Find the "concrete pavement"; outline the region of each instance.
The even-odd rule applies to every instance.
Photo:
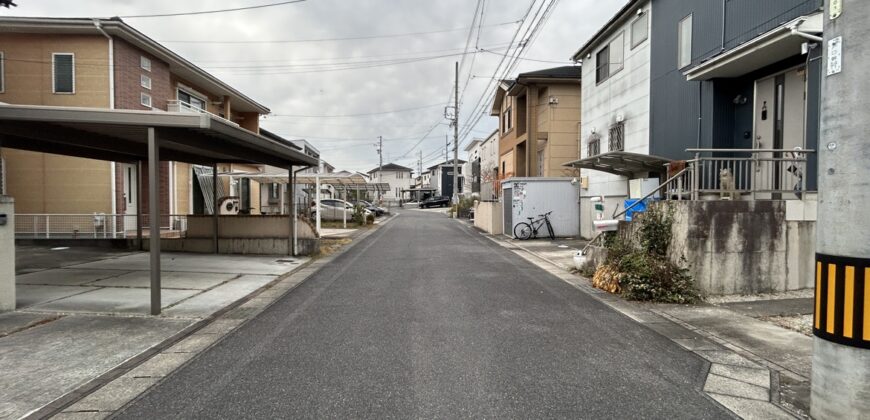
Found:
[[[169,376],[117,415],[121,418],[230,418],[325,417],[382,418],[432,417],[711,418],[729,418],[733,415],[702,391],[709,366],[705,360],[525,260],[435,212],[408,211],[320,269],[309,280]]]

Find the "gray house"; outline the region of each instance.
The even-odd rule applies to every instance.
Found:
[[[581,128],[581,159],[568,165],[584,169],[581,194],[582,216],[592,216],[591,198],[603,198],[608,215],[627,198],[638,198],[668,177],[667,163],[698,159],[708,159],[696,185],[681,185],[680,193],[717,193],[720,188],[720,170],[730,170],[738,194],[761,198],[794,198],[816,189],[816,155],[795,150],[818,149],[822,43],[822,0],[789,0],[767,1],[743,0],[702,1],[676,0],[631,0],[572,57],[584,64]],[[591,236],[591,224],[583,223],[584,236]]]
[[[699,286],[707,294],[747,293],[812,288],[816,213],[816,155],[819,145],[820,90],[822,77],[822,0],[706,0],[631,0],[572,57],[583,62],[580,145],[582,158],[565,165],[581,169],[581,236],[595,237],[594,220],[618,218],[631,201],[649,196],[668,201],[675,214],[673,257],[685,257]],[[763,258],[766,264],[744,264],[755,257]]]

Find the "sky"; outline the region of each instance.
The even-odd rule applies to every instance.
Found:
[[[452,129],[443,114],[453,91],[455,62],[462,61],[460,77],[460,131],[460,159],[469,140],[486,137],[497,127],[497,118],[487,115],[493,97],[484,95],[518,28],[523,33],[533,19],[520,23],[530,6],[554,0],[307,0],[297,3],[244,11],[188,16],[149,18],[124,17],[127,23],[271,109],[272,113],[261,120],[261,127],[290,139],[305,138],[321,151],[322,158],[340,170],[367,172],[378,166],[377,136],[383,136],[383,160],[417,169],[418,152],[422,151],[424,169],[444,160],[445,134],[452,144]],[[558,0],[508,79],[522,72],[572,64],[569,57],[625,4],[625,0]],[[182,2],[169,0],[17,0],[18,7],[0,12],[10,16],[103,17],[202,11],[273,3],[277,0],[255,0]],[[473,126],[475,105],[483,101],[486,112]],[[467,43],[471,52],[463,55]]]

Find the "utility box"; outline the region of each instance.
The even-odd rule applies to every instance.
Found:
[[[522,222],[529,222],[528,218],[540,219],[540,215],[551,211],[550,220],[557,237],[579,237],[580,231],[579,184],[571,178],[512,178],[502,182],[504,214],[504,234],[513,237],[514,226]],[[542,238],[548,237],[545,225],[538,231],[538,236]]]
[[[3,223],[0,226],[0,312],[10,311],[14,310],[16,305],[15,260],[15,251],[14,202],[12,197],[4,196],[0,195],[0,219]]]

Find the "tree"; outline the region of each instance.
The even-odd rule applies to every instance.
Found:
[[[0,0],[0,6],[2,6],[8,8],[13,7],[17,7],[17,3],[16,5],[12,0]]]

